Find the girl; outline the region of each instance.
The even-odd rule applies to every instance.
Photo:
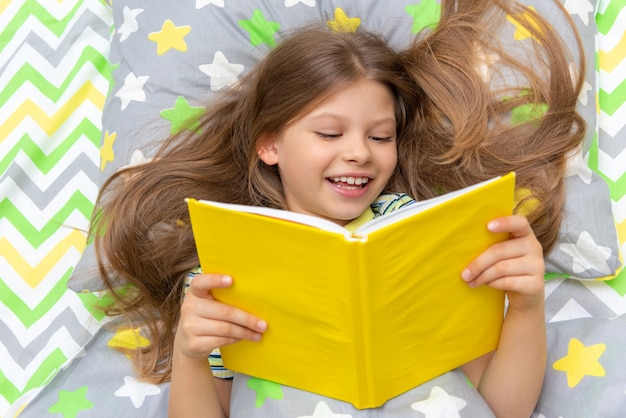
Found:
[[[487,2],[443,2],[442,20],[437,29],[398,55],[376,36],[364,32],[341,34],[322,29],[305,28],[286,39],[234,88],[219,96],[202,121],[202,135],[190,134],[168,139],[152,162],[125,169],[106,181],[98,201],[102,215],[94,221],[93,230],[106,232],[95,236],[102,277],[113,291],[120,278],[134,284],[125,294],[116,293],[119,311],[144,324],[152,345],[134,354],[139,375],[165,381],[171,377],[170,415],[228,417],[231,382],[212,378],[206,357],[216,348],[243,339],[259,340],[268,324],[241,311],[212,300],[210,289],[230,285],[234,279],[213,274],[196,276],[180,308],[185,277],[198,263],[184,199],[190,197],[281,208],[318,215],[343,225],[375,214],[367,208],[382,192],[405,191],[418,198],[432,197],[438,190],[450,190],[509,171],[518,171],[519,184],[534,199],[524,207],[529,217],[516,216],[495,220],[489,225],[493,232],[509,232],[512,239],[489,249],[474,260],[461,275],[469,286],[487,285],[508,291],[509,305],[498,350],[461,367],[497,416],[530,416],[539,395],[545,363],[542,248],[548,252],[558,228],[565,154],[581,143],[583,125],[574,108],[581,80],[572,83],[566,56],[556,35],[537,15],[532,23],[521,21],[536,37],[536,45],[547,73],[531,69],[506,54],[489,35],[495,11],[515,12]],[[477,57],[486,51],[497,51],[502,64],[522,75],[527,82],[504,93],[482,80]],[[540,119],[514,125],[505,118],[512,108],[524,104],[547,104],[548,112]],[[396,207],[406,202],[400,195]]]

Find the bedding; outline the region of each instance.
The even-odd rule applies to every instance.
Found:
[[[153,139],[181,128],[184,120],[201,114],[206,96],[237,81],[279,38],[281,32],[310,21],[324,19],[344,28],[366,27],[384,33],[395,45],[402,46],[417,29],[437,23],[439,2],[431,0],[396,0],[389,2],[290,0],[261,1],[201,0],[183,2],[119,0],[109,4],[96,0],[43,1],[20,0],[0,3],[0,355],[0,416],[165,416],[168,385],[152,385],[136,381],[127,359],[112,347],[148,344],[137,329],[116,329],[96,306],[106,302],[85,234],[97,191],[104,178],[120,167],[147,159],[155,149]],[[626,82],[626,2],[622,0],[563,0],[581,35],[587,57],[587,83],[578,105],[589,126],[584,146],[570,161],[564,222],[556,248],[547,258],[546,309],[549,347],[548,370],[536,417],[623,416],[626,412],[626,380],[623,367],[626,330],[626,274],[619,264],[626,245],[626,96],[623,92]],[[452,372],[397,401],[406,407],[406,416],[476,416],[474,398]],[[270,416],[278,392],[289,402],[289,388],[245,391],[241,406],[251,401],[255,416]],[[375,416],[345,409],[329,400],[321,402],[301,402],[291,416]],[[554,21],[556,28],[564,24],[545,1],[526,1]],[[513,21],[502,33],[514,42],[522,41]]]

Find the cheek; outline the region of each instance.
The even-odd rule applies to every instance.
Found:
[[[387,169],[390,173],[394,171],[398,162],[398,157],[397,152],[395,149],[392,151],[390,151],[384,160],[384,164]]]

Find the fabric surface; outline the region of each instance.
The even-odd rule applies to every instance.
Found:
[[[99,329],[101,316],[94,316],[84,299],[96,296],[80,296],[66,288],[67,281],[85,246],[86,230],[99,184],[101,117],[110,82],[108,59],[112,21],[111,8],[97,0],[40,1],[34,0],[0,1],[0,416],[14,416],[58,371],[72,360]]]
[[[85,246],[85,233],[97,190],[103,179],[117,168],[149,157],[153,151],[151,139],[180,128],[181,119],[200,113],[205,96],[232,83],[272,47],[276,33],[313,19],[328,19],[339,25],[360,25],[389,34],[391,41],[401,44],[412,31],[437,20],[435,0],[380,2],[325,0],[285,0],[267,1],[203,0],[177,2],[118,0],[111,7],[97,0],[18,0],[0,3],[0,359],[0,416],[80,416],[166,416],[167,385],[149,385],[137,382],[126,358],[112,348],[148,344],[137,329],[110,331],[102,326],[108,320],[93,306],[101,294],[71,292],[64,287]],[[568,189],[568,204],[565,219],[573,225],[560,245],[546,290],[546,312],[549,346],[548,373],[535,417],[584,416],[622,416],[626,413],[623,362],[626,274],[622,268],[609,275],[606,268],[615,268],[616,246],[600,241],[612,228],[606,217],[612,212],[622,255],[626,249],[626,93],[625,0],[562,0],[581,32],[588,55],[588,87],[580,102],[590,129],[583,151],[572,160]],[[404,403],[422,405],[410,416],[470,416],[475,404],[466,384],[446,376],[418,390],[420,397]],[[307,401],[293,416],[352,416],[352,412],[336,408],[330,400]],[[97,276],[84,280],[94,266],[88,245],[72,282],[77,291],[99,289]],[[253,405],[254,416],[264,416],[261,410],[276,401],[270,390],[241,392]],[[114,72],[110,76],[107,60],[110,49]],[[585,277],[609,280],[570,280]],[[529,2],[539,9],[543,1]]]
[[[151,157],[155,150],[156,139],[183,129],[193,130],[212,93],[233,84],[255,64],[291,28],[322,19],[338,25],[354,29],[361,27],[383,33],[396,47],[404,47],[417,31],[437,22],[439,9],[438,0],[396,0],[392,3],[339,1],[317,2],[290,1],[208,2],[183,6],[169,2],[147,7],[135,0],[115,2],[113,9],[117,34],[113,37],[111,59],[115,66],[112,93],[107,99],[103,119],[102,178],[107,177],[119,168]],[[585,87],[579,99],[578,108],[590,127],[582,150],[572,158],[567,186],[565,215],[557,244],[546,259],[546,271],[582,279],[612,278],[620,263],[618,243],[608,189],[602,178],[591,170],[584,161],[593,145],[597,130],[597,115],[594,98],[597,92],[594,58],[587,58]],[[580,33],[588,57],[594,57],[596,28],[591,8],[565,2]],[[72,277],[70,286],[77,291],[101,289],[92,248],[88,247]],[[573,46],[573,37],[559,11],[551,2],[529,1],[530,5],[549,18],[567,42]],[[514,48],[529,37],[518,30],[513,19],[509,19],[510,26],[503,28],[503,37]],[[185,127],[184,122],[189,119],[191,126]]]

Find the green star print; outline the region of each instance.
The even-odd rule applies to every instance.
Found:
[[[540,120],[548,110],[547,104],[528,103],[519,106],[513,109],[511,115],[511,123],[515,125],[526,122],[531,122]]]
[[[252,46],[257,46],[264,43],[271,47],[276,46],[276,42],[274,35],[280,27],[280,23],[267,21],[260,9],[255,9],[251,20],[241,20],[237,23],[250,34],[250,42]]]
[[[441,10],[441,6],[434,0],[424,0],[420,3],[415,5],[409,5],[404,8],[406,12],[413,17],[412,33],[417,33],[426,27],[435,28],[438,24],[440,20]]]
[[[179,133],[186,129],[192,132],[201,133],[199,118],[205,113],[205,108],[200,106],[196,107],[190,106],[187,100],[184,97],[180,96],[176,99],[175,108],[165,109],[160,112],[161,117],[171,122],[170,134],[174,135]]]
[[[248,380],[247,385],[248,387],[253,390],[257,393],[256,402],[256,408],[260,408],[265,402],[268,397],[274,399],[279,400],[283,399],[283,394],[281,386],[279,384],[269,381],[253,377]]]
[[[62,414],[64,418],[75,418],[80,411],[93,408],[94,404],[86,398],[86,394],[88,387],[86,386],[80,388],[73,392],[62,390],[59,391],[59,401],[50,407],[48,411],[52,413]]]

